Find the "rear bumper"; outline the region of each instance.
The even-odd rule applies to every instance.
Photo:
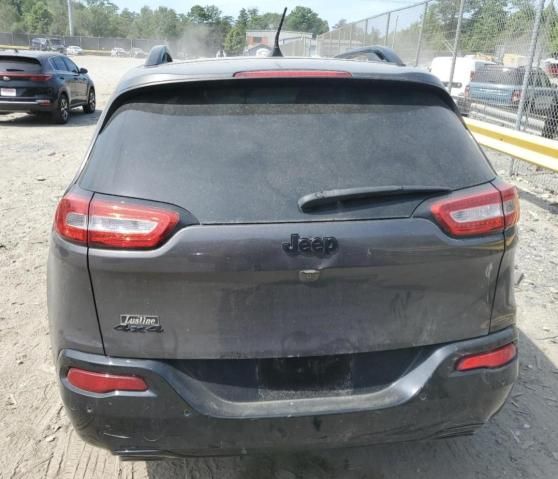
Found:
[[[256,402],[236,402],[218,397],[199,381],[182,373],[164,361],[119,359],[67,350],[61,352],[58,362],[62,398],[75,429],[87,441],[126,458],[157,458],[181,455],[224,455],[271,449],[347,446],[441,437],[470,433],[490,419],[503,406],[517,376],[518,366],[517,358],[501,368],[456,373],[454,364],[461,356],[491,350],[517,339],[515,329],[510,328],[481,338],[442,345],[425,360],[388,387],[365,394]],[[75,388],[65,379],[69,367],[122,374],[136,374],[144,377],[149,386],[149,391],[102,394],[88,393]]]
[[[7,112],[18,112],[22,111],[27,112],[29,111],[34,112],[49,112],[53,110],[56,106],[56,100],[46,99],[42,100],[4,100],[0,99],[0,111]]]

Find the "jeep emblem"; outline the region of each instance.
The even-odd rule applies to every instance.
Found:
[[[284,251],[291,255],[305,254],[308,255],[328,255],[335,252],[338,248],[338,243],[335,237],[328,236],[326,237],[300,237],[299,234],[292,234],[290,242],[284,242],[282,245]]]

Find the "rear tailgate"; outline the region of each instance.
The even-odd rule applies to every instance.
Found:
[[[428,185],[458,190],[489,182],[495,175],[459,119],[436,91],[355,80],[241,81],[174,87],[131,98],[117,110],[99,136],[79,183],[81,188],[93,191],[100,202],[130,197],[159,203],[163,208],[180,209],[191,221],[181,223],[165,244],[153,250],[114,250],[97,247],[89,248],[89,266],[105,348],[109,355],[163,358],[212,358],[267,357],[352,353],[432,344],[486,334],[489,328],[492,300],[504,242],[501,234],[465,239],[451,238],[420,210],[434,193],[417,193],[339,202],[302,212],[297,200],[310,193],[342,188]],[[155,318],[160,327],[138,335],[119,324],[134,315]]]
[[[33,100],[37,97],[48,95],[49,91],[45,83],[51,75],[43,73],[41,63],[36,59],[13,55],[0,55],[0,101],[18,101]]]

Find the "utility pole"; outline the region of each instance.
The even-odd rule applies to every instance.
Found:
[[[69,35],[72,36],[73,36],[73,28],[72,11],[71,0],[67,0],[68,17],[69,27]]]
[[[462,23],[464,10],[465,0],[461,0],[459,10],[456,33],[454,41],[452,61],[451,65],[449,82],[448,89],[449,94],[451,95],[455,70],[456,61],[460,42],[461,32]]]

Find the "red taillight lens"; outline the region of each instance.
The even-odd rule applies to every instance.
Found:
[[[64,238],[71,241],[86,244],[87,242],[87,231],[88,217],[89,199],[70,193],[61,199],[58,205],[55,216],[54,227],[58,234]]]
[[[352,73],[345,71],[317,70],[256,70],[252,71],[244,71],[236,72],[233,76],[236,78],[310,78],[308,77],[317,78],[352,78]]]
[[[165,210],[160,208],[134,205],[122,202],[116,202],[94,199],[91,204],[89,215],[88,238],[90,246],[101,246],[113,248],[152,248],[161,243],[169,232],[175,227],[179,220],[179,216],[177,212]]]
[[[178,223],[180,218],[177,212],[160,208],[121,201],[116,201],[94,198],[89,205],[89,199],[70,193],[63,198],[59,203],[55,217],[55,230],[65,239],[86,245],[123,249],[153,248],[161,244]]]
[[[149,388],[143,378],[136,376],[129,376],[115,375],[104,373],[100,373],[88,371],[76,368],[72,368],[68,371],[67,378],[69,382],[75,387],[89,392],[100,393],[107,393],[117,391],[145,391]]]
[[[52,75],[44,74],[39,74],[35,75],[30,75],[29,78],[32,82],[33,81],[41,82],[50,80],[52,77]]]
[[[0,75],[9,77],[11,79],[18,79],[34,81],[38,82],[47,81],[51,79],[53,75],[45,74],[33,74],[22,72],[0,72]]]
[[[500,190],[491,185],[487,186],[473,194],[463,193],[435,202],[431,207],[431,211],[435,219],[450,235],[458,237],[478,236],[498,232],[512,226],[517,223],[519,216],[519,203],[516,189],[512,186],[506,185]]]
[[[457,363],[456,370],[461,371],[466,371],[483,368],[496,368],[504,366],[515,358],[517,354],[517,347],[512,343],[493,351],[467,356],[460,359]]]

